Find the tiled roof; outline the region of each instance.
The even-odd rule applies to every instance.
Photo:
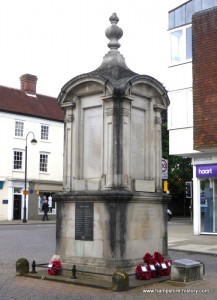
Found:
[[[34,117],[58,121],[63,123],[64,117],[64,113],[59,106],[56,98],[48,96],[37,94],[34,96],[28,95],[23,91],[16,89],[3,86],[0,86],[0,111],[2,111],[17,114],[26,115]]]

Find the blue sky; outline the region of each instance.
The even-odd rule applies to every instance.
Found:
[[[35,74],[38,78],[37,93],[57,97],[62,86],[73,77],[94,70],[101,64],[103,57],[109,50],[107,46],[108,40],[105,36],[105,29],[110,26],[109,18],[113,12],[116,12],[120,20],[118,26],[122,28],[124,33],[120,41],[121,46],[119,50],[125,58],[128,67],[139,74],[147,74],[154,77],[166,85],[166,72],[169,58],[168,39],[168,11],[185,2],[180,0],[63,0],[0,0],[1,7],[0,14],[0,38],[1,44],[0,67],[0,85],[16,88],[20,88],[20,76],[26,73]]]

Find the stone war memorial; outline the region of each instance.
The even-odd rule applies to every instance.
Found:
[[[65,111],[64,148],[64,171],[63,192],[56,194],[54,199],[57,203],[56,238],[56,253],[61,257],[63,268],[75,265],[79,269],[106,274],[111,274],[120,269],[129,273],[135,273],[135,268],[146,252],[154,253],[156,250],[167,256],[167,205],[168,199],[162,190],[162,158],[161,113],[170,104],[166,89],[159,81],[149,75],[139,75],[128,68],[122,55],[118,50],[120,46],[119,39],[123,36],[123,31],[117,24],[119,20],[115,12],[110,18],[111,26],[106,29],[105,33],[109,41],[108,45],[109,51],[104,57],[101,65],[94,71],[77,76],[66,83],[62,88],[58,98],[59,105]]]

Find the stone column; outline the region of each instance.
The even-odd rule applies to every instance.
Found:
[[[155,114],[155,135],[156,139],[155,142],[156,146],[155,151],[156,151],[155,155],[156,161],[156,168],[155,166],[156,172],[156,190],[157,192],[161,192],[162,190],[162,168],[159,168],[159,164],[161,167],[162,163],[162,129],[161,131],[162,122],[161,113],[164,108],[162,105],[156,105],[154,106]]]
[[[74,135],[73,136],[74,115],[75,103],[73,102],[67,102],[64,106],[65,111],[64,130],[64,156],[63,171],[64,169],[63,176],[63,185],[64,191],[70,191],[72,188],[74,184],[72,179],[73,177],[72,173],[74,168],[73,155],[72,147],[72,143]]]

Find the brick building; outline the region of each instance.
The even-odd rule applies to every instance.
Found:
[[[63,112],[59,107],[56,98],[43,95],[36,93],[36,88],[37,76],[26,74],[20,77],[20,89],[16,89],[3,86],[0,86],[0,123],[1,127],[0,134],[1,145],[0,150],[0,220],[9,220],[18,219],[22,220],[24,216],[24,207],[25,181],[26,183],[26,199],[27,219],[42,219],[41,205],[45,197],[49,200],[50,214],[50,219],[55,219],[56,215],[56,209],[55,204],[52,200],[52,195],[57,191],[62,191],[63,163],[63,134],[64,126],[63,121],[64,117]],[[33,146],[30,142],[33,138],[37,140],[37,144]],[[27,157],[27,163],[24,162]]]
[[[217,46],[216,42],[217,30],[217,2],[214,0],[191,0],[183,4],[169,12],[169,27],[171,54],[171,59],[168,73],[169,77],[168,85],[169,89],[170,104],[168,112],[168,125],[170,141],[170,154],[188,157],[192,158],[193,174],[193,197],[192,201],[189,205],[193,207],[192,214],[193,212],[194,234],[197,235],[202,233],[211,234],[217,234],[217,127],[217,121],[215,117],[217,110]]]

